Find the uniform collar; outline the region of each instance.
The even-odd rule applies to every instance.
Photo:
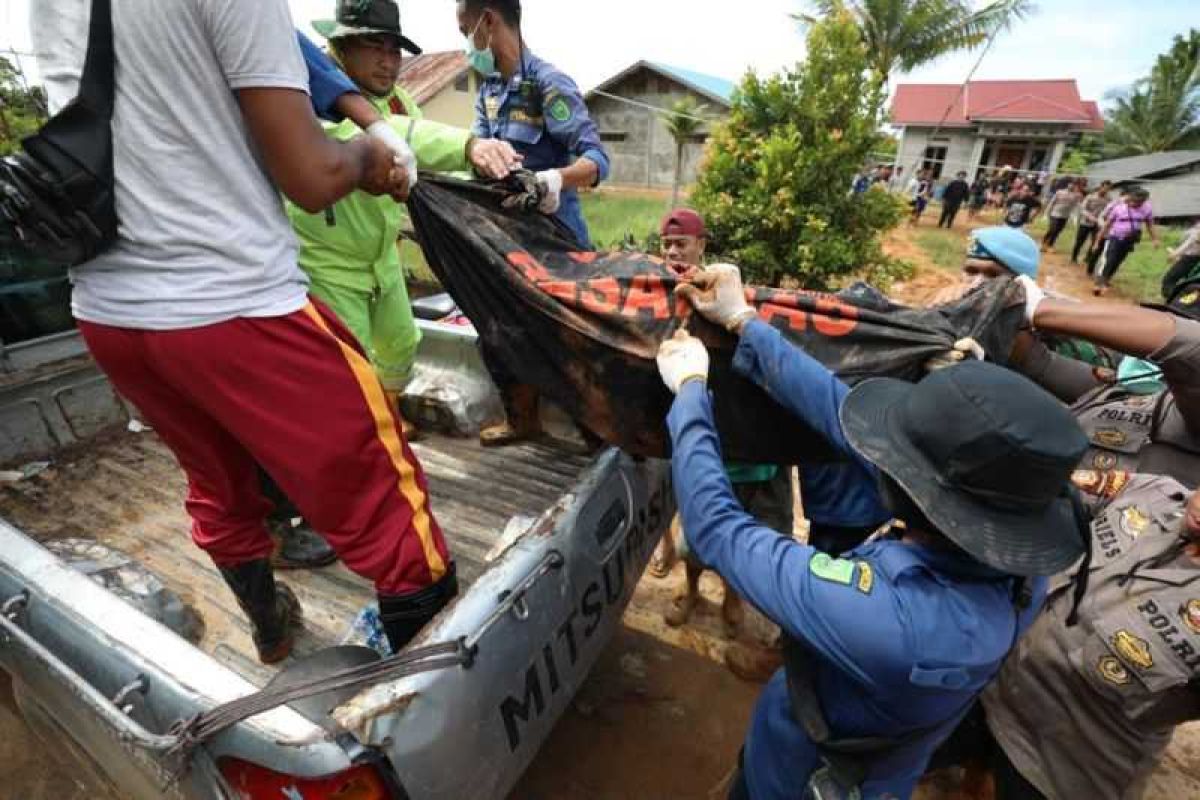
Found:
[[[485,84],[490,87],[509,90],[519,88],[521,81],[532,76],[535,72],[540,62],[538,58],[527,48],[523,48],[521,67],[506,81],[500,72],[493,73],[485,78]]]

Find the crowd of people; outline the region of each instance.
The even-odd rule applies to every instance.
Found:
[[[962,170],[939,189],[933,168],[924,167],[904,182],[902,167],[879,165],[861,172],[855,179],[852,191],[859,194],[877,185],[902,195],[910,207],[909,224],[917,226],[930,203],[939,198],[942,205],[937,227],[952,229],[964,204],[972,223],[987,209],[997,210],[1004,225],[1023,230],[1031,227],[1044,215],[1047,227],[1042,239],[1043,250],[1052,252],[1070,223],[1075,222],[1076,232],[1069,263],[1086,265],[1087,275],[1093,280],[1095,297],[1106,295],[1117,272],[1145,236],[1155,248],[1161,247],[1148,190],[1137,185],[1116,189],[1111,181],[1104,181],[1092,190],[1086,177],[1062,176],[1053,179],[1045,173],[1023,173],[1006,167],[990,172],[981,169],[972,183]],[[1200,252],[1194,227],[1179,247],[1169,251],[1162,287],[1163,300],[1168,299],[1175,285],[1196,273]]]
[[[840,462],[798,466],[810,539],[793,538],[791,465],[734,464],[723,458],[709,389],[706,345],[682,329],[661,346],[658,369],[675,399],[668,420],[686,580],[671,621],[686,624],[702,569],[715,570],[728,586],[727,621],[736,627],[744,597],[781,629],[767,653],[730,657],[735,672],[767,678],[730,791],[730,798],[908,797],[930,765],[986,762],[995,770],[999,798],[1129,797],[1144,782],[1177,722],[1200,717],[1200,494],[1200,287],[1185,274],[1200,258],[1196,229],[1180,248],[1168,304],[1162,309],[1066,302],[1038,289],[1039,246],[1022,231],[1041,211],[1042,188],[1016,177],[999,185],[959,173],[939,223],[951,228],[964,203],[974,217],[990,204],[1003,206],[1005,225],[976,232],[964,262],[964,291],[984,281],[1013,280],[1022,286],[1024,328],[1012,353],[986,353],[971,339],[956,343],[916,384],[882,377],[848,385],[758,317],[735,266],[705,263],[705,221],[692,211],[675,210],[662,223],[664,258],[690,270],[677,294],[738,340],[733,367],[825,440]],[[336,557],[375,585],[387,638],[398,652],[457,594],[455,568],[397,406],[419,342],[394,246],[418,169],[467,170],[498,179],[520,166],[536,173],[541,213],[558,216],[584,249],[591,244],[576,191],[605,179],[609,160],[574,81],[526,49],[520,0],[457,0],[455,20],[470,64],[484,77],[471,130],[430,123],[396,82],[403,52],[417,53],[393,0],[338,0],[334,18],[316,24],[328,51],[297,35],[285,0],[253,2],[126,0],[114,16],[120,81],[113,127],[121,236],[112,249],[74,272],[73,311],[93,357],[176,455],[187,476],[193,539],[212,558],[248,617],[264,664],[288,657],[302,610],[272,566],[316,566]],[[1155,238],[1152,208],[1138,189],[1113,201],[1077,182],[1056,187],[1048,203],[1052,248],[1073,213],[1083,221],[1074,253],[1096,254],[1097,288],[1107,284],[1142,231]],[[80,65],[64,42],[86,41],[86,0],[35,0],[36,38],[52,103],[61,108],[76,91]],[[483,445],[502,446],[538,433],[537,390],[517,386],[505,395],[507,420],[481,434]],[[1048,337],[1085,339],[1139,367],[1136,381],[1059,354]],[[908,194],[916,223],[933,195],[933,175],[885,168],[863,180]],[[292,501],[307,523],[269,533],[266,485]],[[488,365],[504,387],[503,364]]]

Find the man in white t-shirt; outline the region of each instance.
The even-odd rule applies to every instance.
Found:
[[[307,498],[300,509],[353,570],[375,581],[387,634],[398,650],[456,594],[455,569],[429,505],[423,471],[403,438],[397,419],[359,346],[333,314],[311,300],[279,192],[314,213],[356,189],[399,197],[407,190],[407,175],[386,145],[367,136],[340,143],[325,136],[311,109],[304,66],[286,1],[121,0],[112,11],[117,65],[113,129],[119,240],[106,254],[72,271],[74,315],[92,354],[120,392],[137,406],[187,471],[194,541],[211,556],[251,620],[261,660],[273,664],[289,654],[300,609],[288,587],[276,584],[268,561],[273,545],[263,523],[270,506],[260,493],[255,464],[259,461],[291,497]],[[77,92],[90,7],[89,0],[33,0],[33,37],[52,104],[60,106]]]

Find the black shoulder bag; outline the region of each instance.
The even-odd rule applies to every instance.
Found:
[[[115,90],[115,58],[110,0],[93,0],[86,57],[78,96],[34,134],[22,141],[23,152],[0,160],[0,242],[11,241],[34,254],[65,268],[85,263],[108,249],[116,241],[118,226],[114,194],[113,137],[111,127]]]

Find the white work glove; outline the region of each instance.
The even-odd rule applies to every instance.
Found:
[[[958,340],[950,350],[943,354],[933,358],[926,362],[925,369],[929,373],[955,365],[971,359],[982,361],[986,360],[986,354],[983,347],[974,339],[969,337]]]
[[[1046,293],[1038,286],[1034,280],[1024,275],[1019,275],[1015,280],[1023,287],[1025,294],[1025,320],[1030,326],[1034,326],[1034,320],[1038,307],[1047,297]]]
[[[674,394],[678,394],[683,385],[690,380],[698,380],[707,381],[709,366],[709,355],[703,343],[698,339],[692,337],[681,327],[672,338],[663,342],[657,356],[658,368],[665,384]]]
[[[756,312],[747,301],[739,268],[731,264],[716,264],[698,272],[687,282],[676,287],[676,294],[685,298],[702,316],[734,333],[738,333],[738,329],[742,324],[756,316]]]
[[[539,210],[546,215],[553,215],[559,210],[563,185],[563,175],[557,168],[536,173],[535,177],[537,184],[545,189],[545,194],[539,205]]]
[[[397,165],[404,167],[408,177],[408,192],[418,183],[418,167],[416,155],[408,144],[387,121],[379,120],[369,126],[366,130],[367,134],[383,142],[391,150],[395,157]]]

